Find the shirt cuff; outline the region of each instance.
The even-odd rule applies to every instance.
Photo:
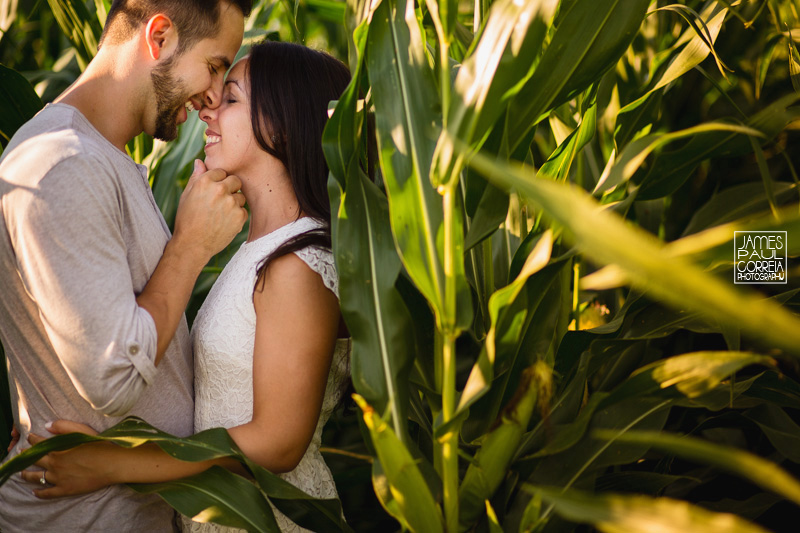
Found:
[[[134,340],[129,340],[124,346],[125,354],[142,377],[147,384],[151,385],[155,379],[157,371],[155,364],[155,360],[157,351],[157,333],[156,326],[152,317],[144,308],[137,307],[134,323],[138,326],[134,336]]]

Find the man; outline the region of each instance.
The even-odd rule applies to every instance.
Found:
[[[149,189],[145,167],[135,164],[125,153],[125,144],[142,131],[167,141],[176,138],[178,124],[187,119],[187,108],[216,107],[221,99],[223,78],[242,42],[244,17],[251,10],[251,0],[113,0],[97,55],[74,85],[19,130],[0,159],[0,334],[6,350],[15,422],[22,437],[9,456],[19,453],[30,432],[47,435],[45,423],[58,419],[80,420],[101,431],[133,414],[170,433],[185,436],[193,432],[193,364],[184,309],[201,268],[237,234],[246,219],[239,179],[220,170],[207,171],[199,161],[180,202],[172,239]],[[48,484],[45,471],[36,486],[15,476],[0,489],[0,531],[173,531],[174,512],[156,496],[142,496],[125,487],[113,487],[84,497],[45,502],[36,499],[32,491]]]

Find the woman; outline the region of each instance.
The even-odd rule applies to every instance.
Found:
[[[200,118],[208,124],[205,164],[210,168],[221,168],[239,177],[251,212],[248,238],[223,271],[197,315],[192,332],[195,354],[195,431],[224,426],[241,450],[252,460],[320,499],[337,497],[333,479],[319,452],[321,430],[343,393],[349,370],[349,339],[338,306],[338,281],[330,248],[330,211],[327,193],[327,168],[320,143],[330,100],[337,100],[351,78],[346,67],[332,57],[296,44],[267,42],[253,46],[249,55],[234,65],[225,83],[223,102],[216,110],[200,109]],[[40,497],[49,498],[88,492],[116,483],[164,481],[189,476],[218,464],[234,469],[242,468],[232,459],[192,463],[175,460],[151,444],[128,450],[102,442],[47,456],[40,462],[50,487],[37,491]],[[90,427],[59,420],[50,428],[54,434],[75,431],[92,432]],[[219,526],[186,521],[183,529],[194,531],[219,531]],[[277,511],[278,522],[284,532],[302,530]],[[41,471],[25,471],[22,477],[37,484],[43,476]]]

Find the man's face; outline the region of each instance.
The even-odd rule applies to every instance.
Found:
[[[151,74],[156,106],[155,122],[151,134],[158,139],[169,141],[177,137],[179,124],[185,122],[188,116],[187,106],[191,105],[193,109],[200,109],[203,105],[213,108],[217,107],[221,100],[223,82],[225,73],[231,64],[241,44],[243,33],[243,17],[240,11],[229,4],[223,3],[220,7],[220,28],[215,36],[199,41],[179,55],[172,55],[154,68]]]

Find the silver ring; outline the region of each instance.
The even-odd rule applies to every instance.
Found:
[[[39,478],[39,483],[44,486],[45,485],[47,485],[46,476],[46,470],[43,470],[42,473],[40,480]]]

